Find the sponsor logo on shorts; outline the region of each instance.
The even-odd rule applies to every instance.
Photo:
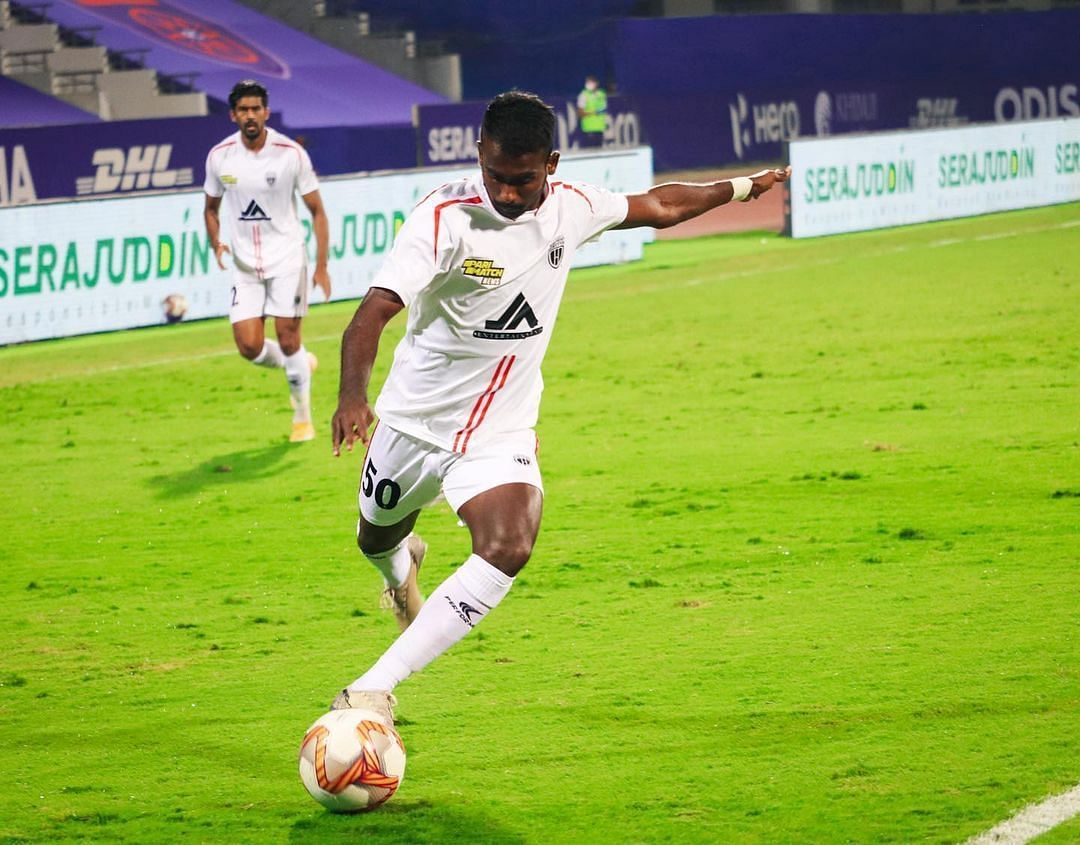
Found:
[[[463,275],[477,279],[484,287],[498,287],[502,282],[505,268],[494,266],[494,260],[478,258],[466,258],[463,263],[461,271]]]
[[[514,456],[513,460],[523,466],[527,466],[531,465],[532,461],[530,457],[522,454],[519,454]]]
[[[538,325],[538,321],[531,307],[523,294],[519,293],[504,312],[497,319],[485,321],[485,330],[473,330],[474,337],[482,339],[501,340],[520,339],[540,334],[543,330],[542,326]],[[523,322],[527,325],[528,330],[517,330]]]

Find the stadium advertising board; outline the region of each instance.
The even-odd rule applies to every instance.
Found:
[[[414,124],[417,130],[418,160],[419,166],[444,166],[448,164],[475,163],[477,155],[476,143],[479,138],[481,124],[487,101],[418,106],[414,110]],[[604,149],[629,149],[639,146],[642,142],[640,119],[635,106],[628,99],[614,96],[608,99],[608,123],[603,142]],[[576,109],[576,101],[571,99],[547,98],[557,117],[556,148],[564,153],[579,151],[585,146]]]
[[[162,303],[168,295],[181,294],[189,304],[188,320],[226,315],[229,303],[230,273],[219,270],[210,249],[203,223],[204,194],[199,189],[155,195],[0,208],[0,344],[152,325],[164,322]],[[404,172],[368,177],[343,177],[324,180],[319,187],[330,218],[330,268],[336,300],[362,296],[393,242],[395,234],[411,208],[438,185],[473,172],[471,167]],[[601,185],[615,191],[634,192],[649,188],[652,178],[651,151],[643,149],[564,158],[559,167],[560,177]],[[611,231],[579,251],[575,267],[637,260],[653,236],[650,229]],[[309,220],[303,215],[310,258],[314,260],[314,243]]]
[[[0,207],[67,198],[145,193],[188,187],[202,187],[207,151],[236,129],[224,115],[206,117],[107,122],[82,125],[0,130]],[[413,166],[410,151],[415,133],[409,126],[319,128],[299,133],[283,126],[275,114],[270,125],[304,142],[319,173],[346,173]]]
[[[975,27],[968,16],[935,14],[875,15],[759,15],[623,20],[618,23],[613,71],[623,93],[637,102],[643,142],[653,147],[657,171],[780,159],[784,142],[803,137],[825,137],[849,133],[945,128],[973,123],[999,123],[1080,117],[1080,68],[1075,51],[1046,49],[1080,24],[1077,10],[981,15]],[[785,47],[761,61],[760,44],[781,44]],[[646,55],[664,55],[664,62],[641,61]],[[918,61],[913,61],[912,45],[918,45]]]
[[[808,237],[976,215],[1080,200],[1080,119],[975,126],[918,132],[889,133],[842,138],[795,140],[788,145],[793,177],[787,188],[789,195],[787,230],[794,237]]]

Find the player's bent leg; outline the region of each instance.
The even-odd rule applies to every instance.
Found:
[[[357,543],[362,553],[382,574],[386,585],[380,600],[380,607],[392,610],[399,627],[403,632],[415,619],[423,606],[424,598],[418,586],[418,574],[427,550],[427,544],[418,536],[411,533],[420,511],[415,511],[391,526],[379,526],[369,522],[361,516],[357,526]]]
[[[463,638],[507,595],[513,583],[513,575],[528,561],[539,530],[543,495],[539,488],[529,484],[513,483],[497,486],[474,496],[457,510],[473,536],[473,552],[463,565],[434,590],[416,618],[368,672],[349,685],[347,691],[392,691],[401,681],[420,670]],[[480,552],[491,555],[492,560],[485,559]]]
[[[463,638],[505,597],[514,582],[512,578],[474,554],[441,584],[435,588],[413,622],[377,661],[374,666],[348,686],[347,691],[392,691],[401,681],[420,670]]]

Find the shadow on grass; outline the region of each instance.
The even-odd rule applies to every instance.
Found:
[[[212,486],[225,484],[232,485],[278,476],[296,462],[292,461],[283,464],[283,459],[290,455],[295,455],[307,444],[293,444],[283,440],[260,448],[249,449],[216,456],[188,469],[173,473],[153,476],[147,482],[158,489],[159,499],[195,494]]]
[[[374,812],[354,815],[337,815],[327,812],[320,812],[295,822],[290,831],[289,842],[298,845],[321,843],[394,843],[418,843],[483,842],[487,845],[523,845],[526,841],[521,835],[501,829],[495,819],[457,807],[436,806],[424,801],[396,803],[392,801]]]

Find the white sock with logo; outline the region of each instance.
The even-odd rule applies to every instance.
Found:
[[[460,640],[506,596],[514,580],[474,553],[448,578],[431,593],[417,617],[380,658],[370,670],[349,685],[349,690],[390,690],[410,675],[422,669]]]
[[[261,366],[271,368],[283,368],[285,365],[285,357],[278,343],[270,340],[265,340],[262,349],[257,357],[252,359],[252,363]]]
[[[395,587],[401,586],[408,578],[411,568],[411,557],[407,545],[410,534],[392,549],[376,554],[363,553],[365,557],[379,570],[388,585]]]
[[[293,422],[309,422],[311,418],[310,403],[311,372],[309,355],[302,344],[297,351],[291,355],[284,355],[284,369],[289,386],[294,410]]]

